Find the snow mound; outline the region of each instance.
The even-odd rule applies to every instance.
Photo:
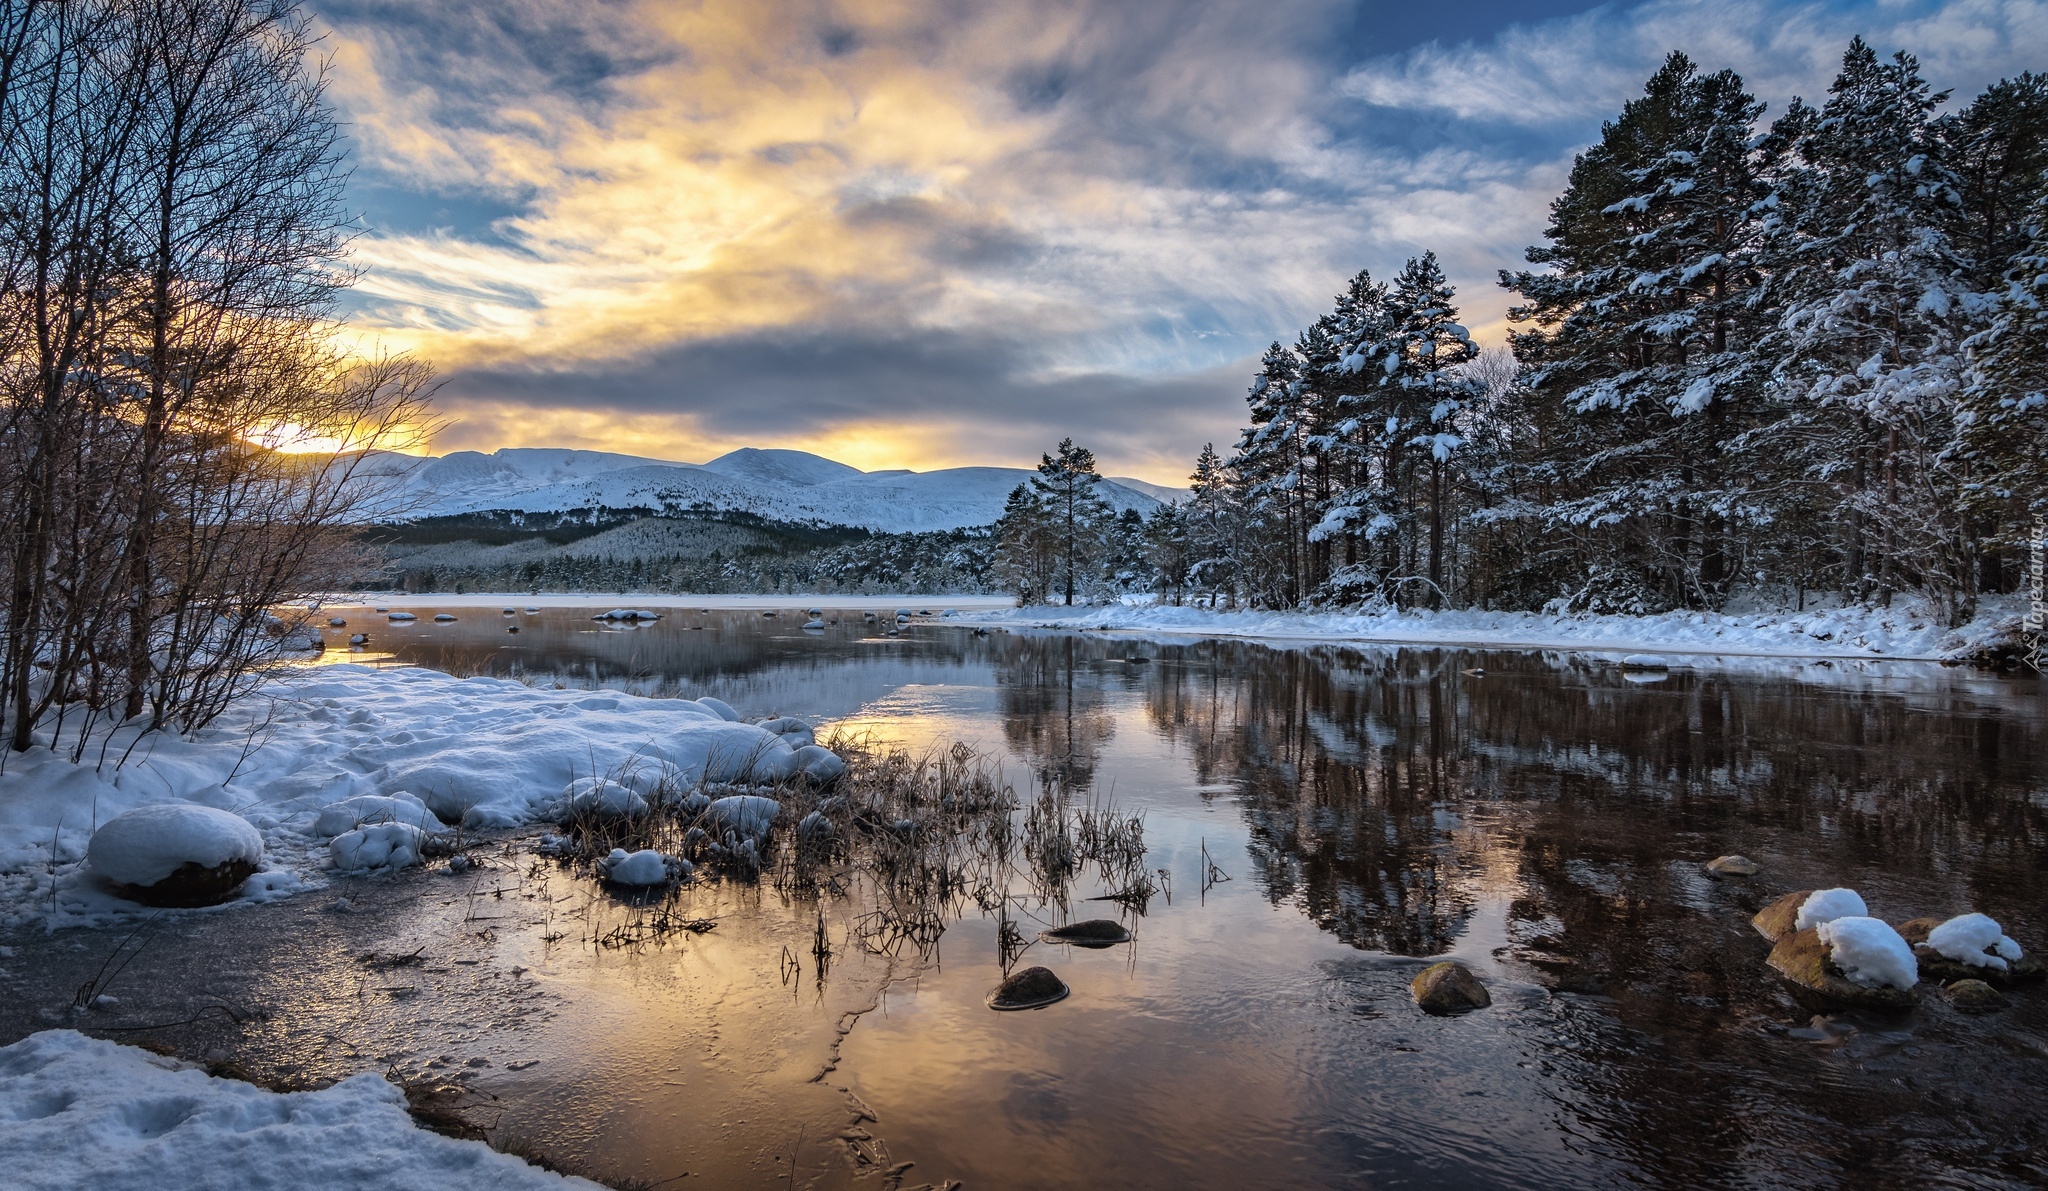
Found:
[[[1670,662],[1662,656],[1651,654],[1636,653],[1625,656],[1619,665],[1625,670],[1648,671],[1661,671],[1670,669]]]
[[[802,772],[816,783],[823,785],[835,781],[847,771],[846,762],[824,746],[810,744],[796,750],[796,760]]]
[[[644,798],[633,790],[618,783],[602,779],[585,779],[573,787],[562,808],[562,817],[589,816],[607,819],[630,818],[645,814],[649,808]]]
[[[650,849],[628,853],[624,848],[614,848],[604,862],[605,877],[613,883],[632,886],[652,886],[666,883],[670,875],[671,860],[659,851]]]
[[[208,806],[182,803],[143,806],[115,816],[94,833],[86,850],[89,867],[106,878],[125,885],[148,886],[160,882],[188,863],[210,869],[234,860],[259,865],[263,855],[263,839],[257,829],[241,816]]]
[[[395,612],[388,615],[389,620],[398,622],[413,621],[417,619],[415,614],[407,612]]]
[[[822,620],[816,619],[812,619],[805,622],[801,627],[806,630],[823,630],[826,626]]]
[[[1917,964],[1910,947],[1894,928],[1880,919],[1849,914],[1818,925],[1819,938],[1830,948],[1830,957],[1846,978],[1858,985],[1873,988],[1886,986],[1910,990],[1918,981]]]
[[[757,838],[766,834],[782,807],[776,799],[757,795],[736,795],[717,799],[711,802],[705,811],[706,820],[718,831],[730,830],[741,838]]]
[[[651,610],[641,609],[616,608],[593,617],[593,619],[603,621],[627,621],[632,622],[660,620],[660,614]]]
[[[796,717],[779,717],[758,722],[757,726],[780,737],[794,748],[801,748],[815,743],[815,735],[811,726],[805,721]]]
[[[421,863],[425,832],[410,823],[388,822],[344,832],[329,842],[329,853],[335,869],[350,872],[387,868],[396,869]]]
[[[2021,949],[2015,941],[2003,934],[2000,924],[1982,913],[1970,913],[1953,918],[1935,927],[1927,936],[1926,944],[1942,956],[1969,966],[1985,967],[2001,971],[2023,956]]]
[[[363,795],[347,798],[321,809],[313,828],[319,836],[332,838],[366,825],[389,823],[407,823],[429,833],[440,833],[446,827],[420,799],[410,793],[400,792],[393,795]]]
[[[706,696],[693,700],[700,706],[711,710],[721,719],[731,722],[739,722],[741,717],[730,705],[719,699]]]
[[[1795,919],[1794,930],[1801,930],[1819,926],[1833,920],[1846,917],[1863,917],[1869,913],[1864,901],[1856,891],[1844,887],[1815,891],[1802,904]]]
[[[245,1082],[215,1078],[170,1059],[62,1029],[38,1033],[0,1050],[0,1167],[14,1191],[71,1191],[76,1188],[206,1188],[210,1191],[251,1191],[279,1187],[327,1187],[374,1191],[443,1187],[601,1191],[597,1184],[544,1171],[478,1142],[452,1139],[415,1126],[398,1087],[368,1072],[319,1091],[278,1094]]]

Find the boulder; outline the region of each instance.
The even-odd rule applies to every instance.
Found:
[[[1005,979],[988,994],[985,1003],[992,1009],[1003,1011],[1035,1009],[1058,1002],[1070,994],[1070,988],[1048,969],[1043,967],[1033,967],[1013,974]]]
[[[1427,966],[1411,980],[1411,992],[1418,1006],[1428,1013],[1441,1015],[1458,1013],[1491,1005],[1491,997],[1484,985],[1463,965],[1454,961],[1443,961]]]
[[[186,907],[214,904],[227,899],[257,868],[263,856],[263,840],[251,823],[227,811],[191,804],[162,804],[130,810],[109,820],[96,831],[88,844],[87,862],[93,870],[112,883],[123,897],[149,905]]]
[[[1954,1008],[1966,1013],[1978,1014],[1994,1012],[2004,1007],[2005,997],[1991,985],[1980,979],[1961,979],[1945,986],[1942,995]]]
[[[1895,928],[1910,945],[1917,946],[1925,941],[1933,929],[1940,924],[1942,920],[1934,917],[1919,917],[1897,924]]]
[[[1752,877],[1761,872],[1761,866],[1745,856],[1732,854],[1719,857],[1707,863],[1704,868],[1709,875],[1717,878],[1724,877]]]
[[[1800,908],[1813,891],[1809,890],[1799,890],[1787,894],[1768,905],[1751,919],[1753,927],[1768,940],[1775,943],[1794,932],[1794,924]]]
[[[1822,940],[1817,927],[1789,932],[1778,939],[1766,962],[1811,1006],[1816,1005],[1824,1010],[1845,1007],[1897,1010],[1908,1009],[1916,1002],[1912,990],[1886,986],[1870,987],[1850,981],[1832,961],[1828,944]]]
[[[1103,948],[1131,941],[1132,935],[1123,925],[1113,920],[1098,919],[1074,923],[1040,931],[1039,936],[1044,942],[1069,944],[1089,948]]]

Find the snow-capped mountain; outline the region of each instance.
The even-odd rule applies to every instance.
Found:
[[[374,466],[389,494],[386,515],[397,520],[495,511],[560,512],[577,509],[654,509],[666,512],[745,512],[776,521],[851,526],[886,532],[928,531],[990,524],[1000,516],[1007,495],[1035,473],[1017,468],[969,467],[920,472],[898,470],[867,472],[802,451],[744,448],[699,465],[602,452],[518,447],[487,454],[467,451],[426,459],[386,456]],[[1134,480],[1106,480],[1097,490],[1115,508],[1149,512],[1161,503],[1155,492],[1175,492]]]

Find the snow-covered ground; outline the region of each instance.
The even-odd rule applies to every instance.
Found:
[[[426,1191],[441,1188],[600,1188],[596,1183],[551,1173],[473,1141],[456,1140],[418,1128],[408,1115],[402,1090],[375,1074],[363,1073],[319,1091],[277,1093],[243,1082],[213,1077],[187,1063],[64,1030],[49,1030],[0,1049],[0,1183],[20,1191],[155,1191],[172,1188],[242,1191],[277,1188],[346,1188],[350,1191]]]
[[[134,807],[187,802],[235,812],[262,833],[264,868],[245,884],[238,900],[261,901],[322,884],[333,870],[330,838],[345,816],[320,811],[364,796],[412,795],[446,826],[507,827],[542,818],[576,780],[608,775],[642,789],[666,773],[684,783],[754,780],[795,753],[774,731],[726,719],[712,703],[601,691],[538,689],[508,679],[452,677],[432,670],[341,665],[296,670],[274,680],[194,740],[161,734],[145,738],[122,760],[132,736],[117,734],[102,753],[98,740],[75,764],[65,752],[44,749],[8,756],[0,773],[0,925],[42,919],[54,926],[96,921],[142,909],[119,898],[84,858],[95,827]]]
[[[1987,600],[1978,618],[1959,629],[1948,629],[1913,602],[1901,598],[1892,609],[1858,606],[1736,613],[1672,612],[1654,616],[1554,615],[1523,612],[1450,611],[1435,613],[1425,610],[1361,614],[1278,611],[1220,611],[1143,602],[1078,607],[1040,606],[961,614],[961,619],[988,625],[1222,637],[1545,649],[1627,653],[1643,652],[1751,657],[1945,660],[1964,657],[2016,628],[2021,612],[2013,600]]]
[[[382,607],[395,612],[481,607],[496,612],[504,608],[589,609],[594,616],[616,608],[646,608],[658,611],[731,610],[772,610],[784,613],[816,608],[844,611],[929,611],[933,613],[1014,609],[1015,600],[1004,595],[891,595],[791,594],[683,595],[652,593],[617,593],[613,594],[496,592],[492,593],[337,593],[321,601],[321,612],[341,616]],[[380,619],[385,613],[370,613]]]

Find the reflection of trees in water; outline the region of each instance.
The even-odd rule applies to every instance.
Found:
[[[1102,746],[1114,736],[1114,722],[1103,697],[1107,674],[1103,644],[1067,635],[1051,636],[1004,635],[997,649],[996,674],[1006,742],[1013,752],[1030,760],[1039,785],[1080,792],[1092,785]]]
[[[1234,779],[1251,832],[1250,849],[1270,899],[1295,902],[1309,917],[1354,946],[1420,956],[1443,950],[1470,912],[1471,898],[1454,878],[1460,861],[1434,822],[1434,805],[1466,780],[1458,761],[1446,755],[1441,688],[1425,680],[1417,662],[1389,657],[1374,662],[1325,650],[1279,651],[1243,644],[1211,643],[1185,651],[1182,664],[1162,668],[1148,687],[1148,706],[1154,723],[1187,743],[1202,781]]]
[[[2038,858],[2048,841],[2048,804],[2031,794],[2041,780],[2044,726],[2032,717],[1988,709],[1957,689],[1822,688],[1786,681],[1680,670],[1651,686],[1628,683],[1602,660],[1331,647],[1285,650],[1221,642],[1188,646],[1148,676],[1147,711],[1154,725],[1188,747],[1201,782],[1229,780],[1241,788],[1254,851],[1273,899],[1291,899],[1322,926],[1357,946],[1420,955],[1443,949],[1465,921],[1479,869],[1520,888],[1517,935],[1556,934],[1550,958],[1570,961],[1587,983],[1661,982],[1686,969],[1685,997],[1713,1002],[1732,978],[1696,928],[1696,871],[1675,854],[1762,849],[1825,855],[1826,870],[1785,880],[1925,882],[1942,913],[2038,887]],[[1439,828],[1435,811],[1485,819],[1485,830],[1452,834]]]

